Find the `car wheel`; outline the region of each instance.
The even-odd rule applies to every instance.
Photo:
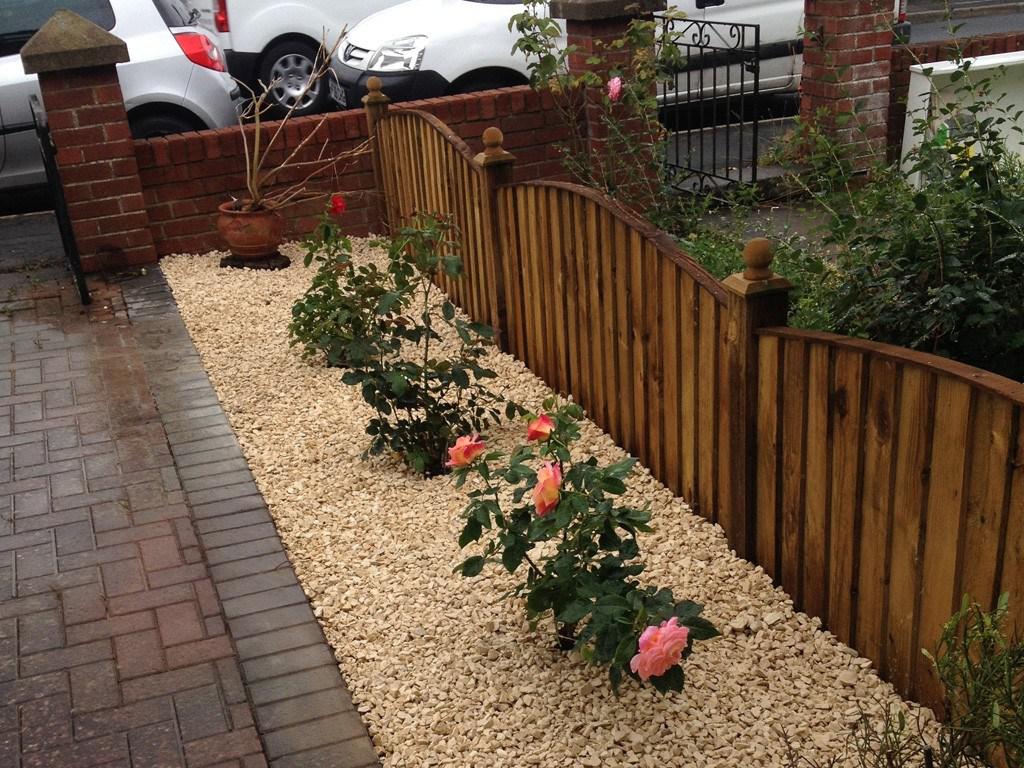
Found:
[[[143,139],[172,134],[191,132],[199,129],[197,122],[180,115],[161,113],[155,113],[134,117],[129,116],[129,123],[133,139]]]
[[[273,46],[264,54],[260,71],[260,80],[269,87],[269,101],[273,116],[281,117],[294,106],[293,115],[298,116],[323,112],[328,102],[328,84],[323,80],[314,83],[303,93],[305,87],[316,65],[319,47],[300,40],[288,40]]]

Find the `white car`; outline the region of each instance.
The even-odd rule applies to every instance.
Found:
[[[0,8],[0,190],[45,184],[41,152],[35,132],[29,97],[39,95],[38,76],[25,74],[19,54],[21,47],[57,9],[70,9],[113,33],[127,44],[130,61],[116,66],[133,135],[137,138],[233,125],[237,120],[238,87],[225,70],[223,55],[211,34],[195,25],[195,17],[177,0],[4,0]]]
[[[305,88],[322,44],[331,47],[338,36],[368,15],[394,4],[398,0],[347,0],[343,4],[332,0],[189,0],[205,23],[217,33],[220,45],[226,52],[229,72],[255,90],[260,82],[271,86],[271,97],[278,115],[295,105],[294,114],[299,115],[321,112],[332,105],[327,83],[319,82]]]
[[[519,33],[508,30],[509,18],[526,10],[518,0],[408,0],[367,17],[349,31],[333,66],[344,92],[342,106],[358,107],[370,75],[381,77],[384,92],[395,102],[528,83],[528,66],[524,54],[511,52]],[[682,0],[672,6],[686,15],[686,19],[760,25],[761,73],[758,87],[762,93],[796,91],[802,63],[802,35],[804,0]],[[728,81],[734,89],[740,78],[724,76],[724,66],[720,77],[695,78],[679,75],[677,90],[684,91],[702,81],[704,90],[723,95]],[[692,38],[686,34],[687,20],[675,23],[681,47]],[[712,37],[709,44],[729,47],[727,28],[719,41]],[[906,1],[895,0],[894,15]],[[745,78],[746,87],[751,87],[752,77]]]

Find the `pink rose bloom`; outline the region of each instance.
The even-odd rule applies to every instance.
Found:
[[[475,434],[471,436],[463,436],[458,438],[453,446],[448,449],[449,459],[445,466],[457,468],[467,466],[473,462],[479,455],[485,451],[485,443]]]
[[[609,80],[607,84],[607,94],[609,99],[614,103],[618,102],[621,97],[623,81],[621,77],[614,77]]]
[[[648,626],[639,638],[639,652],[630,660],[630,669],[640,676],[641,680],[646,681],[650,678],[660,676],[667,672],[671,667],[680,663],[682,652],[686,648],[688,639],[688,627],[679,626],[677,617],[673,617],[657,626]]]
[[[543,414],[529,423],[527,430],[527,438],[530,442],[547,440],[554,427],[554,421],[548,414]]]
[[[536,513],[540,518],[545,516],[559,503],[560,489],[562,478],[559,465],[549,461],[544,463],[537,473],[537,481],[532,493],[533,500],[535,504]]]

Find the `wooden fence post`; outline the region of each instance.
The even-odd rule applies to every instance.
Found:
[[[381,90],[382,83],[379,77],[371,76],[367,81],[368,92],[362,99],[366,115],[368,130],[368,136],[371,143],[371,153],[373,170],[379,203],[378,208],[380,221],[386,228],[393,223],[390,202],[387,197],[383,176],[383,170],[381,149],[377,134],[377,126],[379,122],[387,113],[390,100]]]
[[[788,280],[773,273],[771,267],[774,255],[770,241],[764,238],[754,238],[747,243],[743,251],[744,271],[727,277],[722,283],[728,291],[728,320],[726,353],[728,357],[729,425],[728,465],[731,469],[730,508],[722,510],[721,523],[731,544],[742,558],[752,559],[756,553],[757,449],[758,375],[759,369],[757,328],[787,325],[789,291],[792,286]]]
[[[515,157],[503,148],[503,135],[499,128],[491,126],[483,132],[484,150],[474,158],[474,162],[483,172],[487,203],[486,221],[489,255],[488,264],[493,273],[487,276],[490,283],[494,288],[493,304],[492,309],[498,346],[504,351],[509,352],[504,270],[505,265],[501,242],[501,214],[498,203],[498,187],[512,183]]]

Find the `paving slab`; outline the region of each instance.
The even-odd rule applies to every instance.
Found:
[[[0,763],[15,768],[50,765],[201,766],[329,766],[333,768],[362,768],[378,765],[375,751],[287,557],[267,509],[159,271],[90,281],[95,303],[83,308],[45,227],[46,217],[0,219],[0,298],[0,574],[0,713]]]

